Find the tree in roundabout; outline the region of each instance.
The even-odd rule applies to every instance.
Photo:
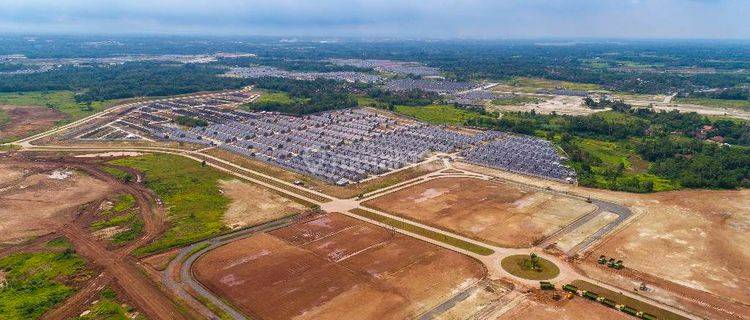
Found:
[[[555,264],[550,261],[540,257],[534,253],[530,253],[529,255],[513,255],[506,257],[501,261],[501,265],[504,270],[513,275],[528,280],[547,280],[555,278],[559,274],[560,270]]]

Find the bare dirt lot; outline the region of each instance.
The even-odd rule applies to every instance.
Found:
[[[564,299],[560,301],[537,301],[532,299],[528,299],[522,302],[498,318],[498,320],[533,319],[536,320],[602,320],[636,319],[619,311],[609,308],[598,303],[586,300],[580,297],[575,297],[570,300]]]
[[[542,101],[537,103],[529,103],[517,105],[505,105],[501,106],[497,105],[489,105],[486,109],[493,111],[534,111],[541,114],[549,114],[551,113],[573,115],[585,115],[603,111],[604,110],[594,110],[583,105],[583,98],[576,96],[565,96],[557,95],[550,98],[546,98]]]
[[[366,202],[365,205],[460,233],[467,236],[489,241],[506,247],[527,247],[540,241],[582,215],[595,210],[595,206],[583,201],[518,187],[510,184],[469,178],[440,178],[406,188]]]
[[[0,245],[16,243],[48,232],[47,222],[65,223],[74,217],[64,211],[102,197],[111,190],[108,184],[78,171],[64,168],[53,168],[31,164],[0,164],[0,171],[4,176],[0,181],[8,181],[0,190]]]
[[[234,229],[246,226],[255,225],[280,218],[289,215],[302,212],[306,210],[305,206],[282,196],[265,188],[235,180],[230,180],[226,181],[220,181],[220,186],[223,193],[232,200],[222,219],[224,224]]]
[[[631,206],[647,213],[623,230],[609,238],[595,249],[590,257],[597,257],[602,254],[622,259],[627,267],[694,289],[711,293],[724,299],[750,305],[750,274],[747,267],[750,263],[750,247],[741,244],[750,243],[750,190],[732,191],[689,190],[661,193],[639,197]],[[668,261],[668,267],[658,261]]]
[[[0,141],[9,139],[25,137],[36,132],[53,127],[55,122],[66,119],[66,115],[54,109],[38,106],[12,106],[0,105],[0,110],[8,116],[9,120],[6,124],[0,125]]]
[[[233,242],[211,251],[199,259],[193,267],[199,281],[253,318],[266,319],[397,319],[412,318],[430,309],[464,289],[473,285],[485,276],[485,270],[479,262],[451,251],[412,238],[396,235],[387,230],[338,214],[326,214],[268,233]]]

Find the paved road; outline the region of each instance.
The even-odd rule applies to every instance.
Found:
[[[165,285],[178,294],[184,299],[189,300],[196,300],[191,295],[184,291],[181,285],[185,284],[189,286],[197,293],[221,309],[235,319],[243,320],[247,319],[244,315],[225,302],[220,298],[216,296],[193,277],[192,265],[201,255],[226,243],[248,237],[261,232],[266,232],[286,226],[292,223],[298,217],[294,216],[287,217],[249,228],[244,229],[193,244],[180,250],[179,254],[170,263],[168,267],[163,273],[162,280]],[[203,314],[212,319],[219,319],[218,315],[207,309],[203,310]],[[179,282],[175,282],[171,275],[179,274]]]
[[[200,162],[206,158],[211,160],[208,165],[233,175],[275,190],[287,195],[305,200],[311,203],[320,205],[325,211],[340,212],[349,216],[391,229],[393,228],[349,212],[353,209],[362,209],[369,210],[390,218],[407,222],[416,226],[493,249],[495,253],[489,256],[480,256],[457,247],[403,230],[395,229],[395,231],[429,242],[433,244],[477,258],[485,264],[491,277],[496,278],[505,277],[514,279],[520,282],[536,286],[537,282],[521,279],[509,274],[499,266],[503,257],[514,254],[526,254],[534,252],[558,265],[561,271],[559,276],[552,280],[560,283],[580,279],[600,284],[601,283],[582,275],[572,268],[567,262],[542,252],[537,248],[514,249],[493,246],[440,229],[435,228],[418,222],[401,218],[384,212],[362,207],[361,202],[370,198],[359,199],[341,199],[299,186],[293,184],[286,181],[251,170],[225,160],[193,151],[162,147],[103,147],[99,148],[67,146],[36,146],[29,144],[30,140],[20,144],[26,150],[94,151],[135,151],[164,153],[180,155]],[[424,179],[433,179],[450,176],[469,176],[482,179],[493,179],[497,177],[471,172],[464,171],[460,174],[432,173],[419,178]],[[617,223],[626,220],[630,210],[623,211],[621,206],[595,199],[591,199],[603,210],[623,212]],[[613,229],[617,224],[612,223],[584,241],[582,248],[586,247]],[[696,317],[672,307],[640,296],[634,296],[634,298],[643,300],[692,319]],[[371,192],[369,197],[384,195],[407,187],[414,183],[404,183],[395,188],[391,188],[384,192]],[[241,174],[239,171],[272,180],[285,188]],[[311,193],[332,200],[327,202],[320,201],[306,197],[304,193]],[[523,185],[532,188],[539,189],[535,186]],[[614,288],[603,283],[603,287]],[[419,184],[416,177],[413,182]],[[189,273],[185,279],[191,279]]]

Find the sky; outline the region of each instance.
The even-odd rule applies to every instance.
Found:
[[[255,36],[377,37],[406,38],[469,38],[492,39],[560,38],[750,39],[750,0],[468,0],[460,1],[414,0],[296,0],[119,0],[0,0],[0,34],[172,34],[176,35]]]

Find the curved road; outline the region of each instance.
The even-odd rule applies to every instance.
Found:
[[[449,161],[445,160],[447,168],[441,171],[452,169],[453,173],[431,173],[402,183],[395,187],[390,187],[369,193],[360,199],[341,199],[296,185],[262,173],[245,168],[229,161],[195,151],[164,147],[87,147],[65,146],[36,146],[30,143],[34,138],[13,143],[25,150],[52,151],[85,151],[89,152],[118,151],[130,151],[175,154],[199,161],[207,160],[207,164],[217,169],[243,179],[309,202],[320,206],[324,210],[330,212],[339,212],[354,218],[385,227],[390,229],[394,228],[349,212],[353,209],[364,209],[396,220],[400,220],[416,226],[492,249],[495,253],[488,256],[481,256],[451,245],[396,228],[395,231],[455,251],[474,257],[483,262],[493,278],[507,277],[531,285],[538,285],[538,282],[521,279],[509,274],[499,266],[503,257],[513,254],[526,254],[534,252],[558,265],[561,271],[559,276],[552,280],[559,283],[580,279],[594,283],[608,289],[618,291],[622,290],[587,277],[579,273],[566,262],[556,257],[544,253],[537,247],[516,249],[497,247],[423,224],[417,221],[409,220],[370,208],[363,207],[360,203],[375,197],[394,192],[426,180],[444,177],[471,177],[481,179],[497,179],[497,177],[478,173],[459,170],[460,173],[454,173],[456,169],[451,168]],[[591,199],[598,207],[597,211],[608,211],[616,213],[621,217],[601,229],[577,246],[578,250],[586,248],[612,230],[620,223],[630,217],[630,210],[614,203]],[[182,269],[180,273],[188,284],[206,298],[213,302],[222,301],[192,279],[192,274]],[[624,291],[622,293],[692,319],[698,318],[683,311],[650,299]],[[216,304],[228,313],[239,318],[241,314],[222,302]],[[216,242],[209,241],[211,247],[221,245],[222,241],[230,241],[235,238],[224,236],[228,238],[217,238]],[[199,255],[189,255],[189,250],[182,255],[189,261],[194,261]],[[325,202],[305,196],[310,194],[332,200]],[[573,225],[565,228],[573,229],[586,221],[578,221]],[[259,180],[251,176],[272,180],[274,184]],[[527,187],[540,189],[534,186],[522,184]],[[209,248],[205,248],[197,253],[205,252]],[[191,263],[185,263],[188,271]],[[569,197],[573,195],[558,193]],[[557,191],[543,190],[551,193]],[[176,286],[168,285],[174,290]]]

